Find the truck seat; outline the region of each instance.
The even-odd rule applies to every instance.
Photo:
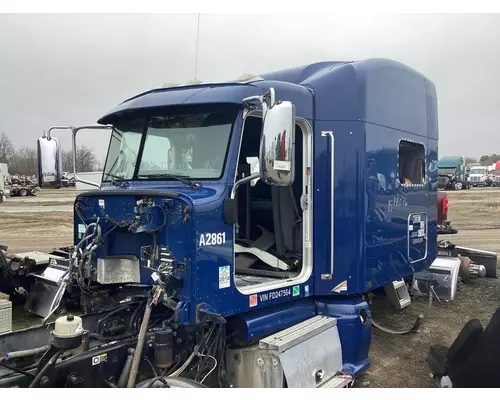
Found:
[[[292,186],[284,187],[272,186],[271,192],[273,211],[273,222],[276,246],[276,250],[279,256],[285,256],[286,254],[298,252],[300,255],[302,242],[301,237],[302,228],[301,219]],[[296,240],[297,244],[294,244],[294,231],[298,232]]]

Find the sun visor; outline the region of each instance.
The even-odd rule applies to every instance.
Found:
[[[160,89],[148,92],[128,100],[123,103],[98,120],[98,124],[112,124],[118,119],[127,113],[147,109],[174,106],[188,105],[217,104],[242,104],[244,98],[263,94],[261,89],[255,86],[247,84],[224,84],[222,85],[201,85]]]

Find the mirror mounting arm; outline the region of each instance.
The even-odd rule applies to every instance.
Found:
[[[54,126],[50,128],[49,127],[48,133],[47,131],[46,135],[44,131],[44,136],[48,139],[46,140],[51,140],[51,132],[54,130],[64,130],[71,129],[71,127],[69,126]]]
[[[263,110],[263,115],[265,118],[266,110],[272,108],[276,103],[276,97],[274,88],[271,88],[261,96],[253,96],[246,98],[243,99],[243,103],[246,104],[250,104],[254,102],[259,102],[262,104]],[[267,103],[268,98],[269,100],[269,106]]]
[[[257,178],[260,178],[260,173],[254,173],[235,182],[235,183],[231,191],[230,199],[235,199],[238,188],[243,184],[251,181]]]
[[[72,144],[73,162],[73,166],[74,180],[92,186],[97,187],[99,190],[100,185],[90,181],[85,180],[80,178],[77,173],[76,162],[76,152],[77,148],[76,143],[76,135],[80,130],[85,129],[112,129],[112,126],[106,125],[89,125],[87,126],[71,127],[72,135]]]

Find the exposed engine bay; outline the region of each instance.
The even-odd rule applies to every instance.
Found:
[[[225,325],[216,323],[195,325],[186,327],[172,324],[172,311],[156,302],[156,289],[145,299],[133,299],[109,312],[87,315],[81,317],[69,315],[58,318],[48,331],[45,326],[35,331],[27,331],[22,335],[4,338],[10,340],[13,347],[20,344],[15,342],[30,338],[30,343],[37,347],[0,354],[0,386],[6,387],[203,387],[210,381],[212,386],[226,387],[223,351],[226,345]]]
[[[101,204],[110,197],[79,196],[75,202],[75,216],[78,220],[76,236],[78,240],[64,258],[62,253],[52,256],[46,270],[30,273],[35,281],[27,299],[26,308],[48,320],[52,315],[65,309],[82,308],[85,316],[66,315],[58,318],[50,331],[43,325],[12,337],[2,337],[8,347],[24,349],[0,354],[0,386],[59,387],[77,386],[92,387],[133,387],[137,386],[160,387],[202,387],[207,378],[216,382],[216,386],[225,386],[223,355],[225,347],[225,325],[221,323],[209,323],[190,326],[174,324],[177,290],[182,287],[182,277],[176,272],[186,270],[185,263],[176,260],[166,246],[158,245],[156,233],[163,229],[180,224],[189,225],[189,208],[173,194],[169,196],[164,194],[162,202],[143,192],[129,198],[135,201],[120,202],[123,212],[108,208],[100,215],[95,215],[93,202]],[[132,235],[135,247],[124,251],[120,248],[121,235]],[[106,365],[105,372],[99,367]]]
[[[131,296],[144,296],[145,290],[152,285],[159,285],[164,289],[165,298],[164,302],[172,309],[176,305],[171,300],[182,283],[182,278],[174,272],[186,269],[184,261],[176,261],[166,245],[157,245],[157,232],[177,224],[189,225],[189,209],[174,197],[160,200],[143,194],[128,196],[128,201],[123,204],[121,212],[111,209],[102,210],[101,215],[96,215],[97,205],[109,200],[108,196],[95,197],[89,192],[79,196],[75,202],[76,245],[68,250],[67,257],[51,256],[49,266],[44,270],[30,275],[36,280],[26,302],[26,308],[32,312],[47,319],[56,311],[64,296],[64,303],[70,307],[72,303],[87,312],[94,312],[118,305],[122,301]],[[122,242],[123,238],[133,239],[127,249]]]

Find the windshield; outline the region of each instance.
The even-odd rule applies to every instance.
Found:
[[[486,169],[484,168],[471,168],[470,170],[470,174],[486,174]]]
[[[441,174],[455,174],[456,170],[456,168],[454,167],[446,167],[448,168],[439,167],[438,169],[438,173]]]
[[[142,118],[115,125],[112,134],[102,181],[124,180],[156,178],[177,176],[189,179],[219,179],[222,175],[232,126],[236,116],[236,111],[216,111],[210,112],[152,116],[147,118]],[[145,134],[144,144],[140,143]],[[136,168],[139,161],[141,166]]]

